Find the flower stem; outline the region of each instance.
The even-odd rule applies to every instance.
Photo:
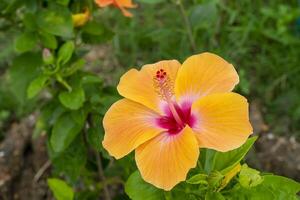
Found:
[[[190,43],[192,51],[195,53],[196,51],[196,43],[194,37],[193,38],[192,28],[189,20],[185,9],[183,5],[181,0],[177,0],[176,4],[179,6],[181,14],[183,18],[186,28],[186,29]]]

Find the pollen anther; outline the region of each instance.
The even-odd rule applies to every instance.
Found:
[[[161,69],[157,71],[155,76],[154,77],[153,82],[154,80],[154,86],[155,90],[160,97],[164,100],[171,99],[171,98],[173,95],[173,85],[171,82],[171,80],[166,72],[162,69]]]

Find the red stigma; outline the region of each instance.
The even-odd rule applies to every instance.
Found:
[[[165,69],[158,69],[160,70],[156,71],[156,73],[155,77],[160,80],[162,80],[166,78],[167,74],[164,70]]]

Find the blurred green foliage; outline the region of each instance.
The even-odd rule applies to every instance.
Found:
[[[132,10],[134,17],[129,19],[122,16],[120,10],[109,8],[98,9],[92,0],[0,0],[0,140],[5,137],[4,133],[10,121],[17,120],[35,111],[38,115],[33,137],[37,137],[46,132],[48,152],[53,168],[53,177],[47,181],[56,199],[96,199],[102,195],[109,184],[123,185],[130,175],[124,189],[131,199],[145,199],[143,194],[154,199],[195,199],[199,197],[207,199],[238,199],[243,196],[261,197],[265,189],[269,191],[268,195],[271,199],[284,182],[287,188],[278,199],[294,198],[299,188],[298,184],[283,177],[263,175],[251,168],[244,169],[223,191],[222,180],[231,169],[240,163],[256,139],[249,139],[247,143],[239,149],[226,153],[203,150],[199,166],[201,170],[190,174],[194,179],[177,187],[171,192],[164,192],[153,187],[143,181],[136,169],[132,155],[115,162],[103,148],[101,143],[104,133],[101,121],[108,107],[119,98],[115,88],[120,75],[130,67],[137,67],[164,59],[177,59],[181,61],[193,54],[208,51],[216,53],[233,63],[239,73],[241,82],[236,90],[247,96],[250,101],[258,100],[263,106],[264,116],[273,131],[279,134],[294,135],[300,136],[300,48],[300,4],[295,0],[288,1],[280,0],[269,1],[249,0],[236,1],[220,0],[189,0],[182,2],[178,0],[137,0],[138,8]],[[103,57],[97,61],[88,61],[85,56],[94,45],[105,50],[109,45],[108,65]],[[84,12],[88,8],[92,15],[87,23],[80,27],[73,27],[72,14]],[[245,188],[244,180],[251,181],[253,177],[257,180],[265,179],[259,187]],[[117,188],[117,199],[129,199],[121,190]],[[107,178],[104,182],[104,173]]]

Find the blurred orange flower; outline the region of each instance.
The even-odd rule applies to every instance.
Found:
[[[103,123],[105,131],[103,146],[111,155],[118,159],[135,150],[135,159],[139,170],[144,180],[164,190],[170,190],[181,181],[185,180],[189,170],[196,166],[199,155],[199,148],[209,148],[224,152],[240,147],[247,139],[252,132],[252,128],[249,121],[248,104],[244,97],[236,93],[230,92],[239,81],[238,74],[232,65],[217,55],[210,53],[203,53],[188,58],[182,65],[177,60],[167,60],[143,66],[141,70],[132,69],[123,75],[117,88],[119,92],[124,98],[114,103],[104,116]]]
[[[90,17],[90,12],[88,8],[86,8],[83,13],[73,14],[72,17],[73,22],[74,26],[75,27],[79,27],[85,25],[88,21]]]
[[[128,17],[132,17],[132,13],[131,13],[126,9],[129,8],[134,8],[138,7],[136,5],[132,3],[132,0],[95,0],[95,3],[100,7],[105,7],[111,5],[113,5],[119,8],[122,12],[124,16]]]

